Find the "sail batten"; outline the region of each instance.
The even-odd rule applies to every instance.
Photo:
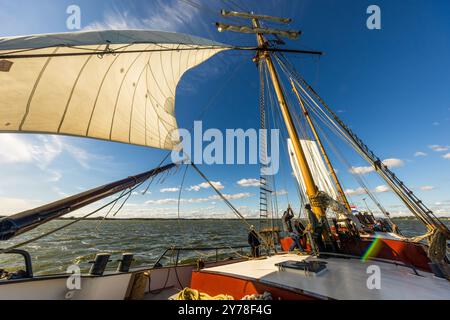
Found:
[[[0,132],[46,133],[85,137],[172,150],[177,143],[176,139],[172,142],[171,135],[178,127],[175,112],[176,91],[179,82],[186,71],[204,62],[217,53],[230,48],[225,45],[208,40],[176,33],[140,30],[125,30],[121,31],[98,31],[5,38],[0,38],[0,56],[11,65],[8,70],[0,70]]]

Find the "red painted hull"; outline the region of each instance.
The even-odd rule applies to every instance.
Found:
[[[226,294],[232,296],[235,300],[239,300],[247,295],[262,294],[265,292],[270,292],[274,300],[318,300],[315,298],[310,296],[285,289],[262,284],[257,281],[253,281],[230,276],[198,271],[192,272],[191,287],[192,288],[212,296],[216,296],[222,294]]]
[[[424,248],[421,244],[391,239],[385,239],[379,238],[376,251],[373,258],[378,258],[402,262],[409,265],[412,265],[417,268],[424,271],[431,272],[429,265],[430,261]],[[362,239],[349,242],[345,244],[342,253],[355,255],[363,257],[375,239],[366,239],[362,238]],[[289,236],[280,240],[283,251],[288,251],[293,241]]]

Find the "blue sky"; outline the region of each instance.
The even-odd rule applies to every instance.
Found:
[[[222,8],[239,10],[239,6],[266,14],[285,16],[295,19],[289,28],[303,30],[299,41],[286,41],[289,47],[323,50],[326,54],[321,58],[290,56],[297,68],[347,124],[383,159],[392,159],[393,169],[427,204],[440,214],[450,214],[450,23],[450,3],[446,1],[326,1],[298,0],[258,1],[228,0],[218,1],[191,0],[200,4],[200,10],[180,0],[152,1],[59,1],[0,0],[0,36],[61,32],[66,32],[67,6],[75,4],[81,7],[82,28],[144,28],[183,32],[230,44],[255,45],[253,36],[216,32],[214,22],[224,20],[216,13]],[[2,134],[0,138],[0,194],[1,214],[10,214],[156,167],[166,152],[146,148],[77,138]],[[258,75],[250,53],[224,52],[191,71],[182,79],[177,92],[177,114],[180,127],[190,129],[194,120],[203,120],[203,128],[258,128]],[[201,166],[211,180],[221,183],[222,190],[243,213],[249,216],[255,215],[258,207],[259,192],[258,187],[238,185],[241,179],[258,179],[258,166],[220,166]],[[160,184],[153,184],[148,195],[134,195],[119,217],[173,217],[177,215],[176,201],[182,174],[178,172]],[[234,217],[214,196],[211,189],[201,187],[202,179],[189,169],[182,194],[181,217]],[[287,159],[283,159],[280,175],[277,179],[278,189],[288,190],[289,194],[279,196],[279,207],[284,209],[289,201],[298,208],[298,202]],[[363,206],[357,184],[342,164],[332,155],[342,181],[356,205]],[[375,3],[381,8],[382,30],[369,30],[366,26],[366,8]],[[393,214],[405,214],[405,210],[391,192],[378,192],[377,196]],[[383,181],[370,172],[365,177],[372,190],[385,191]],[[353,166],[364,167],[366,163],[346,149],[345,153]],[[200,119],[201,112],[218,91],[217,96],[206,115]]]

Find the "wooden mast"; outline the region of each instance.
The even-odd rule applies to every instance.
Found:
[[[325,217],[326,213],[322,206],[315,201],[314,201],[319,192],[314,180],[298,135],[290,112],[281,86],[279,78],[271,57],[268,51],[264,50],[266,47],[266,41],[263,34],[257,33],[258,46],[261,49],[258,54],[258,58],[266,62],[269,72],[277,97],[281,111],[289,136],[292,141],[294,147],[294,151],[303,177],[304,177],[306,190],[313,211],[317,217],[321,218]],[[260,29],[259,21],[256,19],[252,19],[254,28]]]
[[[298,99],[302,109],[303,114],[307,120],[310,127],[321,152],[328,167],[332,178],[334,182],[338,192],[340,199],[349,211],[351,212],[351,208],[342,186],[339,181],[333,166],[327,154],[320,138],[308,111],[305,106],[303,100],[300,95],[292,79],[291,81],[292,87]]]
[[[319,197],[320,194],[317,186],[313,178],[311,170],[308,163],[294,124],[278,75],[270,54],[270,48],[264,36],[265,33],[280,36],[286,36],[286,31],[274,29],[262,28],[259,23],[261,16],[255,15],[251,13],[243,13],[233,12],[233,17],[248,18],[252,18],[253,28],[245,28],[245,33],[256,33],[258,44],[257,61],[265,61],[271,78],[281,111],[289,136],[293,144],[294,150],[301,173],[304,178],[307,195],[313,212],[319,221],[323,222],[325,228],[322,231],[326,245],[331,247],[333,251],[336,250],[336,243],[330,235],[330,229],[326,217],[326,209],[321,205]],[[225,31],[242,32],[238,26],[235,26],[219,23],[217,24],[219,32]],[[290,38],[298,37],[301,32],[289,31]],[[228,15],[222,12],[222,15]]]

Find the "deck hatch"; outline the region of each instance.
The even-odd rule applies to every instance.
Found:
[[[321,261],[285,261],[274,265],[278,267],[279,271],[287,271],[306,274],[313,275],[317,276],[327,270],[327,265],[326,267],[327,262]]]

